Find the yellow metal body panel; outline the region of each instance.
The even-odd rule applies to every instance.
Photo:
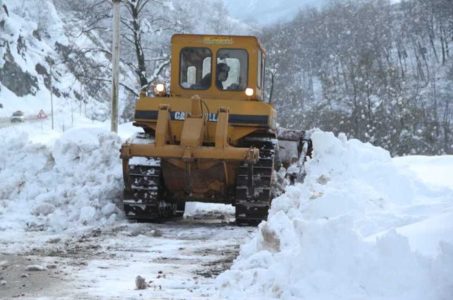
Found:
[[[191,158],[211,160],[232,161],[256,161],[258,157],[258,150],[245,148],[231,147],[220,149],[213,147],[200,146],[196,148],[191,149]],[[159,147],[154,144],[124,144],[121,151],[122,155],[122,158],[128,158],[136,156],[141,157],[177,158],[183,159],[186,152],[186,148],[180,145],[167,145]]]
[[[203,128],[204,122],[203,118],[187,118],[184,122],[181,137],[181,146],[188,147],[197,147],[202,145],[203,139]]]
[[[214,144],[216,124],[218,120],[218,112],[222,106],[229,109],[228,142],[232,145],[236,145],[241,138],[255,131],[266,129],[273,131],[276,127],[276,121],[277,115],[275,110],[270,104],[262,102],[205,98],[201,98],[202,105],[201,106],[202,113],[207,116],[205,140],[206,144]],[[171,112],[170,128],[169,128],[176,143],[180,142],[183,122],[191,111],[192,107],[192,100],[188,97],[149,97],[143,96],[137,101],[135,120],[138,126],[156,129],[157,112],[161,103],[170,106]]]
[[[171,142],[169,137],[172,137],[172,135],[169,124],[171,116],[170,114],[170,110],[168,105],[159,105],[158,116],[157,121],[157,125],[155,135],[155,144],[160,147],[161,146],[165,145],[167,142]]]

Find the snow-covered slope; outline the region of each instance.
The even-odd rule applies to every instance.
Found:
[[[344,135],[337,138],[331,134],[317,131],[313,136],[315,153],[307,168],[308,174],[303,185],[292,187],[282,196],[274,200],[268,222],[262,223],[253,239],[242,247],[240,255],[231,269],[220,276],[217,281],[223,298],[234,299],[440,299],[450,299],[453,293],[453,179],[449,173],[437,171],[441,162],[451,173],[453,157],[415,157],[392,159],[385,150],[354,140],[347,140]],[[406,168],[413,165],[415,170],[425,168],[424,172],[416,175]],[[442,177],[432,185],[430,179],[437,176]]]
[[[76,26],[70,24],[71,16],[61,11],[57,11],[52,1],[27,0],[25,4],[23,1],[7,1],[3,3],[8,6],[9,15],[2,14],[4,24],[0,34],[0,103],[4,106],[0,108],[0,118],[8,118],[14,111],[19,110],[23,111],[27,119],[34,119],[41,109],[49,116],[51,109],[51,89],[53,93],[53,107],[56,120],[55,126],[68,126],[67,116],[76,113],[82,114],[91,119],[105,120],[109,115],[110,76],[110,60],[103,51],[89,51],[89,49],[108,49],[93,31],[81,34],[81,29]],[[126,99],[122,93],[121,99]]]

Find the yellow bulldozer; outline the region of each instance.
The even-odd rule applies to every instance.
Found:
[[[272,105],[263,100],[265,61],[265,51],[256,37],[249,36],[201,35],[176,34],[172,38],[171,76],[170,89],[166,83],[153,84],[152,93],[142,92],[136,104],[134,125],[143,128],[141,132],[122,145],[121,156],[123,163],[124,187],[124,210],[127,217],[131,219],[157,221],[183,215],[186,201],[196,201],[231,204],[235,207],[237,224],[256,224],[267,218],[272,199],[282,190],[282,185],[277,182],[277,171],[282,165],[287,167],[293,161],[301,161],[301,156],[309,154],[311,146],[303,131],[283,131],[279,134],[276,123],[278,115]]]

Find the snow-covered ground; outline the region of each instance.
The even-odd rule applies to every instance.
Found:
[[[274,200],[268,222],[262,223],[254,237],[242,247],[240,255],[231,268],[216,280],[223,299],[366,299],[453,299],[453,175],[453,157],[405,157],[392,159],[385,150],[354,140],[347,140],[345,136],[335,137],[331,134],[317,131],[313,136],[315,152],[313,159],[307,163],[307,176],[304,184],[289,188],[285,194]]]
[[[122,187],[120,145],[135,129],[129,124],[121,126],[119,135],[111,134],[107,124],[77,119],[78,128],[51,131],[49,119],[39,123],[25,123],[0,129],[0,299],[20,295],[27,298],[142,299],[428,299],[448,300],[453,296],[453,175],[453,156],[391,158],[386,150],[318,130],[313,135],[315,154],[307,164],[307,176],[304,184],[288,188],[286,193],[274,200],[268,221],[257,227],[237,227],[232,224],[234,211],[230,206],[190,204],[184,219],[166,224],[132,224],[127,222],[118,206]],[[136,291],[134,281],[137,274],[146,277],[149,288]],[[26,271],[27,265],[43,266],[43,272]],[[229,270],[232,261],[241,247],[240,253]]]

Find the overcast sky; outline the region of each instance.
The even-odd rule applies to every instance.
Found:
[[[265,25],[279,21],[289,20],[298,12],[299,8],[303,8],[309,6],[319,7],[328,0],[251,0],[247,2],[240,0],[224,0],[225,4],[232,16],[249,23],[257,23],[261,25]]]

